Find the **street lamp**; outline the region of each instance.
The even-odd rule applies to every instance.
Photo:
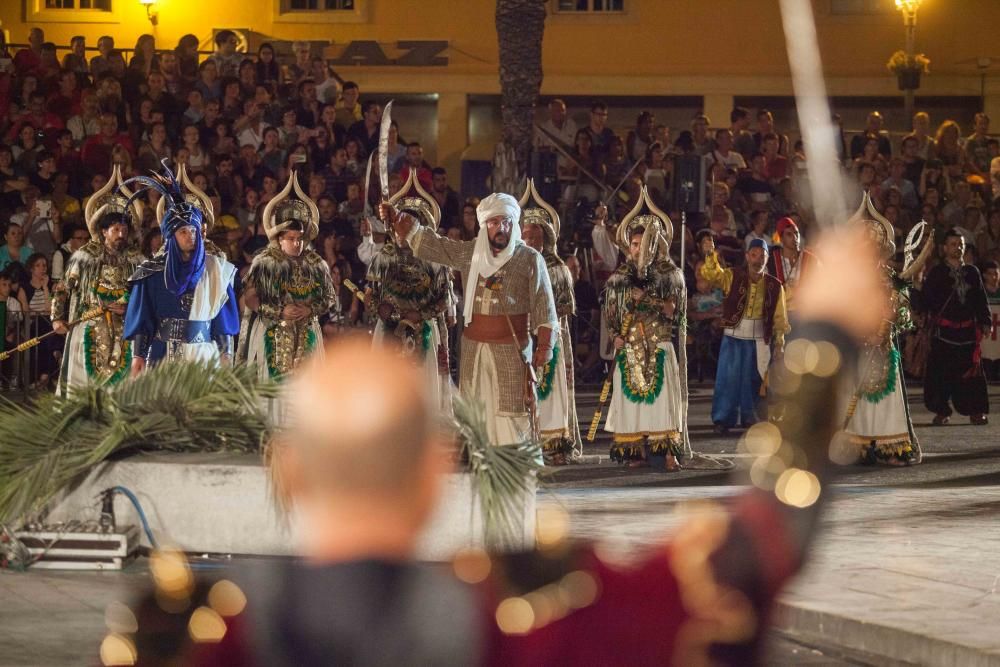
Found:
[[[916,19],[918,10],[922,0],[895,0],[896,7],[903,14],[905,33],[905,51],[908,63],[912,63],[914,56]],[[906,88],[904,99],[904,113],[908,123],[912,121],[914,101],[914,89]]]
[[[151,25],[155,27],[158,22],[158,14],[155,9],[155,5],[157,4],[157,0],[139,0],[140,4],[145,7],[148,20],[150,21]]]

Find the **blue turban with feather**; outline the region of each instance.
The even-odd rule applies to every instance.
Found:
[[[169,291],[178,296],[194,289],[198,283],[204,271],[205,263],[205,250],[202,232],[204,215],[199,208],[185,199],[175,175],[168,167],[166,158],[161,163],[163,167],[163,173],[149,176],[138,176],[127,180],[119,188],[134,184],[136,188],[128,203],[140,196],[150,189],[157,191],[165,200],[164,214],[160,222],[160,230],[163,238],[166,258],[164,270],[166,286]],[[192,226],[195,231],[195,248],[189,260],[185,261],[174,235],[180,228]]]

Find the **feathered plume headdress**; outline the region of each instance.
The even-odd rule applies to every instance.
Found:
[[[151,189],[159,193],[164,202],[164,214],[159,222],[166,252],[165,276],[167,288],[178,296],[194,289],[201,277],[205,263],[205,248],[202,236],[203,212],[191,202],[186,201],[178,181],[165,159],[161,162],[164,173],[130,178],[119,187],[120,192],[127,186],[135,184],[135,191],[129,196],[129,205]],[[188,226],[193,227],[196,241],[195,247],[189,260],[185,262],[174,237],[175,233],[180,229]]]

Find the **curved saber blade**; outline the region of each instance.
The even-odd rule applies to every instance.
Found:
[[[910,231],[905,239],[904,252],[904,271],[911,265],[914,260],[913,252],[921,247],[924,237],[925,230],[929,227],[927,221],[921,220]]]
[[[364,195],[365,199],[364,208],[364,213],[367,218],[372,215],[372,209],[370,195],[370,185],[372,165],[373,158],[373,154],[369,154],[365,175],[365,186]]]
[[[391,123],[391,109],[393,102],[390,100],[386,105],[383,111],[381,121],[378,148],[378,164],[381,189],[382,201],[387,201],[389,197],[388,166],[388,135]]]

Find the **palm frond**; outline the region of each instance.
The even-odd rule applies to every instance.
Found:
[[[476,399],[456,396],[453,405],[460,438],[474,486],[481,503],[487,547],[500,547],[517,543],[517,534],[526,494],[533,490],[533,478],[542,467],[538,452],[538,443],[530,441],[504,446],[494,446],[489,441],[484,405]]]
[[[195,363],[162,364],[132,380],[114,386],[90,385],[71,390],[66,398],[44,396],[24,406],[0,398],[0,522],[14,522],[39,509],[65,486],[114,454],[129,450],[192,451],[258,451],[269,430],[264,400],[278,396],[278,386],[258,379],[254,370],[246,367],[217,368]]]

